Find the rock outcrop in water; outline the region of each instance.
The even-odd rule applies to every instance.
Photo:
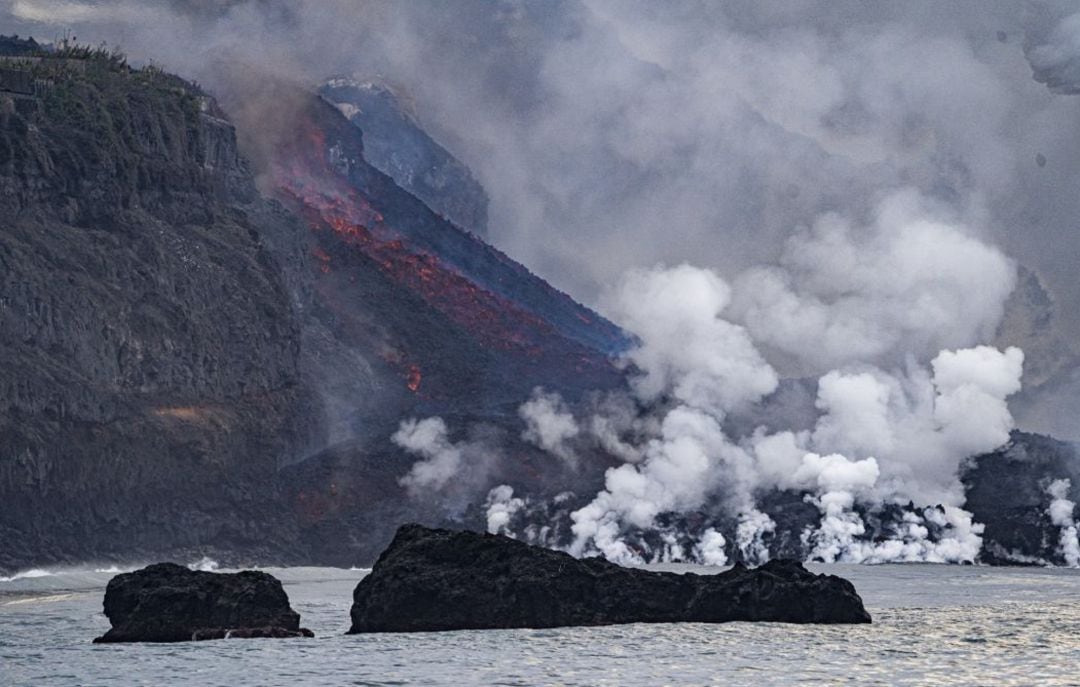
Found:
[[[529,628],[650,622],[695,622],[762,621],[801,623],[866,623],[872,621],[852,584],[833,575],[814,575],[795,561],[773,561],[753,570],[740,565],[717,575],[678,574],[625,568],[597,558],[579,560],[561,552],[535,547],[503,536],[425,528],[419,525],[404,525],[354,592],[351,633]]]
[[[1080,484],[1080,456],[1075,445],[1039,435],[1014,431],[1008,444],[998,450],[970,459],[962,474],[967,499],[965,507],[973,513],[976,521],[985,524],[980,562],[993,565],[1044,564],[1063,565],[1068,564],[1059,548],[1060,527],[1053,523],[1048,512],[1051,500],[1046,490],[1051,481],[1068,478],[1074,484]]]
[[[117,575],[107,585],[104,602],[104,612],[113,627],[94,643],[143,642],[174,642],[224,638],[287,637],[312,637],[312,632],[299,626],[300,616],[292,608],[279,580],[264,572],[248,571],[227,574],[196,571],[171,563],[159,563],[134,572]]]

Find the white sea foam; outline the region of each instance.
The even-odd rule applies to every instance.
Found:
[[[10,577],[0,577],[0,583],[8,582],[12,582],[23,579],[28,579],[54,576],[56,573],[41,569],[32,569],[20,572]]]
[[[218,570],[220,566],[218,562],[208,557],[205,556],[200,559],[192,563],[189,563],[187,567],[192,570],[207,572],[214,572]]]

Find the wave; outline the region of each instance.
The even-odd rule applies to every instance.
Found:
[[[54,594],[68,592],[83,592],[103,589],[115,575],[136,570],[146,565],[142,563],[127,564],[89,565],[60,568],[37,568],[24,570],[7,577],[0,576],[0,597],[20,597],[28,595]],[[370,568],[354,567],[348,569],[316,566],[293,566],[289,567],[267,566],[252,566],[243,569],[261,570],[270,573],[286,584],[308,583],[321,581],[356,580],[370,572]],[[217,561],[208,557],[204,557],[186,564],[189,569],[212,572],[232,572],[240,569],[222,568]]]
[[[25,571],[19,572],[10,577],[6,577],[0,576],[0,583],[11,582],[23,579],[28,579],[52,576],[56,574],[47,570],[39,569],[31,569]]]

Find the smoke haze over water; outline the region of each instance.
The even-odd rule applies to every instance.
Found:
[[[608,472],[605,489],[574,515],[575,547],[630,559],[620,536],[625,526],[650,527],[661,512],[696,509],[718,493],[740,523],[738,536],[707,530],[698,557],[720,562],[728,536],[746,554],[772,525],[756,508],[754,491],[771,486],[809,490],[824,522],[811,541],[820,558],[968,560],[980,531],[963,512],[956,472],[962,458],[1002,444],[1014,423],[1005,399],[1018,393],[1025,357],[1068,375],[1080,329],[1080,283],[1074,277],[1080,249],[1080,136],[1080,15],[1065,2],[676,2],[348,2],[344,0],[128,1],[6,0],[6,24],[47,39],[69,28],[82,40],[116,42],[138,60],[152,60],[202,83],[235,105],[263,75],[310,85],[334,74],[383,77],[407,95],[426,129],[474,171],[491,198],[489,233],[496,246],[641,337],[626,359],[637,368],[632,401],[617,399],[580,417],[541,389],[521,408],[526,438],[571,467],[578,460],[573,446],[589,439],[626,462]],[[424,459],[403,483],[413,492],[451,484],[464,459],[439,420],[425,419],[403,425],[395,440]],[[766,424],[754,432],[731,432],[729,422],[794,377],[818,380],[807,427]],[[910,499],[930,508],[910,521],[899,550],[861,548],[854,504]],[[1046,285],[1056,316],[1051,330],[1001,332],[1021,264]],[[491,527],[501,532],[525,501],[504,488],[489,498]],[[1078,403],[1078,381],[1054,391],[1048,403]],[[237,108],[255,122],[276,103],[266,98]],[[1033,428],[1075,438],[1077,430],[1061,419]],[[927,543],[932,526],[951,531],[945,542]],[[1027,346],[1033,339],[1062,342],[1048,350]]]

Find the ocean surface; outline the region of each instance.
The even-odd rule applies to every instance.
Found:
[[[101,611],[104,586],[116,571],[56,571],[0,581],[0,685],[66,686],[73,685],[221,686],[374,685],[645,685],[1080,685],[1080,571],[1036,568],[1018,569],[924,565],[810,566],[851,579],[875,619],[871,626],[805,626],[763,623],[634,625],[546,630],[484,631],[346,636],[351,591],[366,571],[319,568],[266,569],[282,580],[303,625],[317,633],[314,639],[216,641],[165,645],[94,645],[90,642],[109,626]],[[707,573],[707,568],[663,566]]]

